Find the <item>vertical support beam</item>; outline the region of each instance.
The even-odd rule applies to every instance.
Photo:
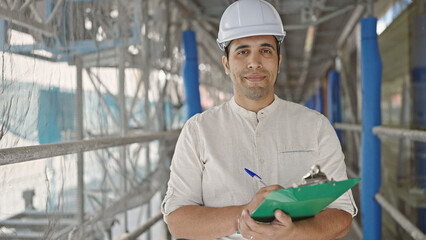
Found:
[[[149,176],[151,172],[151,168],[150,153],[150,143],[147,143],[146,148],[146,176]],[[147,202],[146,209],[146,219],[151,219],[152,214],[151,207],[151,199]],[[147,240],[151,240],[151,231],[149,230],[147,230],[146,237]]]
[[[151,118],[151,113],[150,109],[151,109],[149,97],[150,85],[150,57],[149,53],[150,45],[150,39],[148,38],[149,28],[149,11],[148,6],[149,8],[148,0],[142,1],[142,17],[143,27],[144,31],[142,32],[143,36],[142,41],[142,45],[144,50],[141,54],[142,58],[142,76],[144,83],[145,98],[144,102],[145,122],[145,126],[150,127],[151,123],[150,116]]]
[[[315,109],[316,103],[315,104],[316,96],[314,95],[312,95],[305,103],[304,105],[308,108],[313,109]]]
[[[83,133],[83,98],[82,75],[82,63],[81,58],[76,59],[77,76],[76,103],[76,130],[77,140],[81,140],[84,138]],[[84,216],[84,180],[83,176],[84,170],[84,156],[82,152],[78,152],[77,155],[77,220],[79,225],[83,228]]]
[[[201,113],[202,109],[201,108],[200,96],[199,87],[199,82],[198,59],[197,46],[195,32],[190,30],[188,30],[183,32],[183,46],[185,54],[185,60],[183,69],[184,87],[185,85],[186,102],[188,110],[187,115],[187,119],[198,113]]]
[[[323,94],[323,90],[321,86],[318,89],[318,93],[316,95],[315,106],[315,110],[316,110],[321,113],[323,114],[324,112],[324,105]]]
[[[119,57],[119,76],[118,85],[119,91],[118,95],[120,115],[120,136],[124,137],[128,134],[127,115],[125,100],[125,65],[124,67],[125,61],[125,53],[126,49],[121,46]],[[127,182],[126,178],[127,174],[127,165],[126,146],[121,146],[119,152],[121,163],[120,184],[121,194],[125,194],[127,191]],[[123,232],[128,232],[127,225],[127,212],[124,212],[122,217],[120,221],[122,228]]]
[[[142,10],[141,5],[141,1],[137,0],[133,0],[133,33],[132,44],[138,44],[140,40],[140,34],[141,26],[139,18],[142,14],[141,11]]]
[[[362,215],[363,235],[365,240],[381,239],[382,218],[381,213],[381,208],[374,196],[378,193],[381,183],[381,160],[380,141],[378,137],[373,134],[372,128],[381,125],[381,92],[382,64],[379,51],[376,31],[377,19],[372,17],[361,19],[361,74],[362,96],[362,120],[361,171],[362,182],[361,183],[361,197]]]
[[[413,17],[413,26],[412,30],[413,34],[412,49],[411,71],[412,77],[413,111],[413,127],[420,129],[426,129],[426,61],[426,43],[425,45],[426,37],[426,15],[421,15]],[[414,152],[416,164],[416,169],[417,181],[420,187],[424,190],[426,190],[426,142],[414,142]],[[426,234],[426,208],[420,208],[418,211],[418,220],[419,228]]]
[[[118,18],[119,22],[119,28],[122,45],[116,49],[119,51],[118,55],[119,59],[118,66],[118,95],[120,118],[120,136],[125,137],[128,133],[128,120],[126,107],[125,84],[125,68],[128,42],[127,41],[128,34],[127,13],[127,8],[123,5],[124,1],[117,0],[119,14]],[[121,164],[120,169],[121,169],[120,178],[120,188],[123,195],[127,192],[127,165],[126,146],[121,146],[119,152]],[[123,232],[128,232],[128,227],[127,210],[119,217],[121,226]]]
[[[143,66],[141,68],[142,73],[142,77],[141,81],[144,81],[145,101],[144,103],[145,119],[144,125],[145,123],[146,128],[151,128],[151,105],[149,97],[150,85],[150,55],[148,49],[150,49],[150,39],[148,38],[149,28],[149,4],[148,0],[144,0],[146,1],[142,1],[141,9],[142,17],[142,23],[144,31],[141,34],[143,35],[142,40],[142,44],[144,51],[141,53]],[[150,150],[150,143],[147,143],[146,146],[145,163],[146,161],[146,176],[150,176],[149,175],[151,171]],[[147,219],[150,219],[151,213],[151,201],[149,200],[146,206],[147,212],[146,210]],[[151,239],[151,233],[149,229],[146,237],[149,240]]]
[[[367,3],[367,13],[368,17],[373,17],[374,13],[374,0],[368,0]]]
[[[47,23],[47,21],[49,18],[53,10],[53,1],[51,0],[45,0],[45,14],[44,19]]]
[[[4,19],[0,19],[0,51],[5,51],[7,47],[7,21]]]
[[[333,125],[333,127],[336,122],[341,122],[342,120],[341,113],[340,92],[340,86],[339,82],[340,76],[338,72],[336,71],[330,71],[328,77],[328,115],[331,125]],[[341,132],[340,130],[335,131],[337,132],[338,137],[342,142]]]

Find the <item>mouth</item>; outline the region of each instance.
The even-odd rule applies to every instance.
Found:
[[[263,81],[266,77],[265,75],[257,74],[252,74],[244,76],[244,78],[251,82],[258,82]]]

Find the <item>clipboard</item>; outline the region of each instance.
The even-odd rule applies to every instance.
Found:
[[[274,220],[274,212],[277,208],[288,214],[291,218],[296,219],[314,216],[351,188],[361,181],[361,178],[353,178],[341,181],[331,182],[313,185],[300,186],[295,188],[280,189],[270,193],[251,215],[253,219],[259,222],[270,222]]]

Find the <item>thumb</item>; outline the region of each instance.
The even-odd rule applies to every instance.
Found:
[[[287,225],[292,222],[292,221],[291,217],[279,209],[277,209],[277,211],[276,209],[274,213],[275,217],[275,221],[276,220],[278,224],[285,225]]]

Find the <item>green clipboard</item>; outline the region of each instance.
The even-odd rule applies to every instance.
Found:
[[[270,193],[267,197],[250,216],[255,220],[261,222],[270,222],[274,220],[274,212],[276,209],[280,209],[294,219],[314,216],[321,211],[348,190],[361,181],[361,178],[354,178],[346,180],[313,185],[307,185],[294,188],[281,189]]]

